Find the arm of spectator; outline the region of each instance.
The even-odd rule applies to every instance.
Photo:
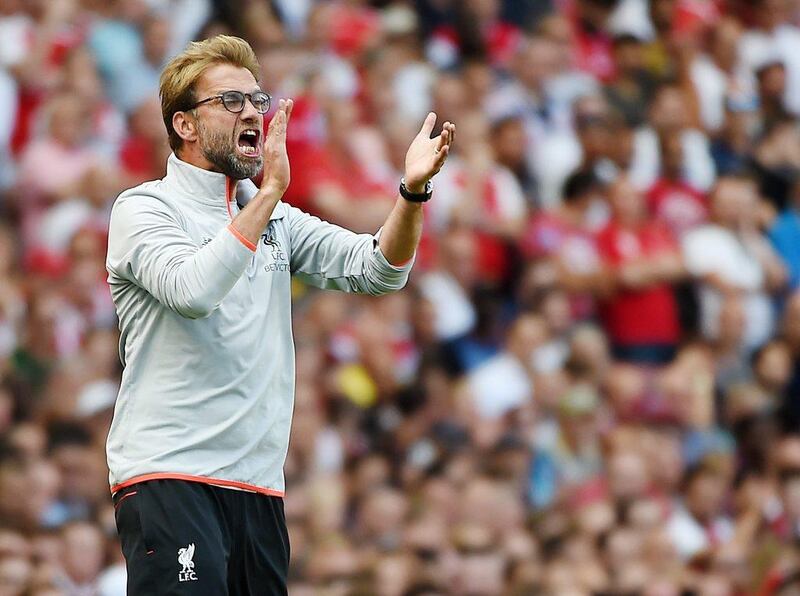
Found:
[[[717,273],[710,273],[700,276],[700,280],[718,292],[725,296],[734,297],[738,296],[745,292],[745,289],[739,287],[727,281],[724,277]]]
[[[615,277],[609,267],[603,265],[592,271],[582,272],[575,271],[557,258],[554,263],[556,269],[558,282],[563,289],[570,293],[589,293],[599,297],[607,297],[613,293],[615,285]]]
[[[687,101],[686,108],[690,127],[702,130],[703,126],[700,111],[700,100],[697,89],[692,78],[692,66],[698,54],[697,42],[694,36],[685,34],[673,35],[671,41],[673,55],[676,57],[677,73],[677,79]]]
[[[642,289],[654,285],[665,283],[674,283],[683,279],[687,274],[680,255],[676,250],[650,258],[642,259],[637,261],[620,265],[614,273],[615,282],[619,285],[633,289]]]
[[[769,292],[778,292],[786,286],[788,279],[787,270],[781,258],[770,243],[762,234],[750,214],[742,214],[743,222],[740,229],[739,238],[745,249],[755,256],[762,268],[764,273],[763,284],[752,290],[759,290],[763,289]]]
[[[765,278],[765,288],[770,292],[777,292],[785,288],[788,278],[787,270],[782,260],[769,243],[764,238],[759,235],[753,242],[753,247],[758,258],[764,270]]]

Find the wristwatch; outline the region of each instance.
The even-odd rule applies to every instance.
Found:
[[[433,187],[430,179],[426,183],[424,193],[412,193],[406,188],[404,178],[401,178],[399,189],[400,195],[406,200],[417,203],[422,203],[431,199]]]

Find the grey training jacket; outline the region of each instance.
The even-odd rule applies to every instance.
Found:
[[[377,245],[377,235],[357,234],[321,220],[279,201],[256,247],[228,226],[239,209],[230,196],[232,182],[224,175],[197,168],[170,155],[166,177],[123,192],[115,202],[111,215],[107,261],[108,279],[119,319],[122,381],[107,442],[107,453],[112,493],[133,483],[156,478],[179,478],[282,496],[284,489],[283,466],[287,451],[294,399],[295,365],[291,321],[290,280],[292,274],[317,287],[376,295],[403,288],[414,260],[399,268],[388,263]],[[238,183],[237,201],[245,204],[258,190],[250,180]]]

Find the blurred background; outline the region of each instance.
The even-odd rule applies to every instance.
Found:
[[[105,280],[104,258],[109,207],[120,190],[163,175],[168,150],[157,94],[159,69],[189,41],[225,32],[245,37],[258,52],[264,90],[296,101],[288,136],[293,179],[285,201],[359,232],[375,232],[393,205],[406,149],[429,109],[459,126],[453,153],[436,180],[416,265],[404,292],[379,298],[347,296],[295,286],[294,321],[298,363],[294,431],[287,463],[286,509],[292,544],[291,595],[786,596],[800,594],[800,95],[800,2],[793,0],[0,0],[0,596],[115,596],[124,594],[125,576],[108,490],[104,443],[120,376],[115,315]]]

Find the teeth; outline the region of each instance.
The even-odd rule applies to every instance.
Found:
[[[250,156],[254,156],[258,154],[258,148],[247,145],[239,145],[238,147],[240,151],[241,152],[246,155]]]

